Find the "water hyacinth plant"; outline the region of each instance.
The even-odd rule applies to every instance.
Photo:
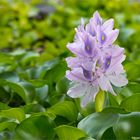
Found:
[[[67,44],[67,48],[76,56],[66,58],[67,63],[70,70],[66,70],[66,77],[71,81],[73,86],[69,89],[67,93],[70,97],[75,98],[81,98],[81,106],[84,107],[90,102],[94,100],[96,96],[99,91],[105,91],[109,92],[114,95],[116,95],[116,94],[113,89],[113,86],[117,87],[121,87],[127,85],[128,81],[125,75],[125,71],[123,68],[122,62],[125,60],[124,49],[115,44],[114,43],[117,38],[119,33],[119,29],[113,29],[114,25],[114,20],[112,19],[105,21],[101,18],[100,14],[96,11],[93,15],[88,24],[86,25],[85,26],[82,20],[81,24],[74,30],[76,30],[75,39],[74,37],[74,42],[70,43]]]

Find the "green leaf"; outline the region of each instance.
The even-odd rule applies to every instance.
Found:
[[[140,74],[139,70],[140,64],[130,63],[129,63],[125,66],[128,77],[129,80],[132,81],[136,81],[140,79]]]
[[[99,139],[104,140],[116,140],[115,133],[114,135],[113,128],[111,127],[107,129],[102,135]]]
[[[96,140],[93,138],[89,137],[86,137],[78,139],[79,140]]]
[[[137,94],[130,96],[124,99],[121,103],[120,107],[125,109],[125,110],[129,112],[140,111],[140,94]]]
[[[129,84],[125,87],[122,89],[120,94],[124,96],[124,97],[128,97],[137,93],[139,93],[140,89],[140,84],[136,82],[129,82]]]
[[[33,81],[33,84],[37,84],[38,79],[39,80],[43,80],[44,77],[48,71],[52,69],[57,65],[59,64],[60,60],[59,58],[55,58],[55,59],[48,61],[42,64],[38,67],[36,67],[28,69],[27,69],[26,73],[27,71],[27,76],[28,74],[30,78],[29,82],[31,80],[32,83]],[[44,81],[45,83],[46,85],[46,80]],[[35,80],[35,81],[32,80],[36,79]],[[48,82],[48,77],[47,80]]]
[[[35,90],[33,86],[29,83],[25,82],[16,82],[18,83],[12,82],[6,82],[5,85],[9,86],[12,90],[16,92],[26,103],[28,103],[32,102],[33,98],[34,100],[35,94]]]
[[[0,79],[3,79],[7,81],[15,82],[19,82],[19,78],[17,74],[14,72],[4,72],[0,73]]]
[[[6,90],[0,87],[0,99],[1,103],[4,103],[2,104],[0,104],[4,106],[4,104],[6,105],[10,104],[9,103],[9,101],[11,97],[10,93],[8,91],[4,91]],[[1,107],[0,110],[2,109]],[[5,105],[5,107],[6,107],[6,106]]]
[[[38,88],[36,88],[36,100],[40,101],[41,99],[42,101],[46,99],[48,95],[48,85],[43,86]]]
[[[41,66],[39,70],[40,76],[40,78],[42,78],[46,75],[47,71],[51,70],[53,68],[57,65],[59,64],[60,60],[59,58],[55,58],[55,59],[49,61],[45,63]]]
[[[140,124],[140,112],[132,112],[134,113],[120,115],[118,120],[117,121],[114,125],[113,128],[115,135],[117,139],[118,140],[124,139],[129,140],[133,139],[135,140],[140,138],[139,128]]]
[[[114,114],[121,113],[122,114],[127,112],[122,108],[120,107],[121,108],[117,107],[107,107],[103,109],[102,112],[105,113],[110,113]]]
[[[46,73],[42,74],[45,75],[42,77],[46,77],[48,81],[48,83],[53,83],[53,82],[57,83],[62,77],[64,77],[66,69],[66,65],[64,61],[60,61],[59,63],[52,68],[46,72],[44,71]]]
[[[12,109],[4,110],[0,111],[0,116],[2,117],[9,118],[12,119],[10,118],[15,119],[16,119],[20,122],[25,119],[25,115],[24,111],[20,108],[10,108]]]
[[[3,131],[8,128],[10,130],[14,130],[17,124],[13,122],[3,122],[1,123],[0,124],[0,132]]]
[[[0,110],[3,110],[10,109],[10,108],[7,104],[0,102]]]
[[[0,59],[1,57],[0,62],[0,63],[7,64],[13,63],[14,59],[14,57],[8,54],[4,53],[0,53]]]
[[[27,119],[26,119],[20,123],[20,125],[16,128],[14,137],[13,138],[13,139],[22,140],[30,139],[31,140],[54,140],[54,135],[53,124],[51,120],[45,116],[35,116],[31,117]]]
[[[131,94],[138,93],[139,93],[140,89],[140,83],[134,82],[129,84],[128,84],[127,88],[128,86],[128,89],[133,93]],[[125,94],[125,93],[124,92],[124,94]]]
[[[23,109],[26,114],[30,114],[40,112],[45,112],[46,111],[44,107],[37,103],[38,104],[31,104],[25,105],[24,104]]]
[[[79,122],[78,127],[79,128],[83,130],[90,136],[99,139],[97,138],[110,127],[113,126],[113,125],[116,121],[118,117],[118,115],[116,114],[108,113],[104,113],[100,112],[102,113],[94,113],[88,116]]]
[[[86,136],[86,133],[83,131],[77,128],[71,126],[63,125],[61,126],[60,126],[56,128],[55,129],[56,132],[60,140],[77,140],[81,138]]]
[[[36,87],[41,87],[45,85],[46,85],[47,81],[48,80],[35,79],[30,80],[29,78],[29,82],[33,84],[31,85],[34,85]]]
[[[69,86],[69,82],[67,78],[64,77],[58,81],[56,85],[56,91],[60,94],[65,94],[67,91]]]
[[[77,119],[78,113],[78,112],[75,105],[72,101],[64,101],[59,103],[58,103],[48,109],[46,113],[51,113],[57,115],[62,116],[66,118],[70,121],[75,121]]]
[[[35,96],[35,89],[31,83],[25,82],[13,82],[9,80],[6,80],[0,79],[0,84],[3,86],[8,86],[9,87],[22,98],[25,102],[25,103],[29,103],[32,102]]]
[[[95,98],[95,108],[96,112],[101,112],[103,109],[104,104],[105,100],[104,102],[105,98],[104,91],[100,90],[100,92],[98,92]]]
[[[21,62],[22,65],[25,65],[31,61],[32,61],[36,58],[40,56],[39,55],[37,52],[27,52],[22,59]]]
[[[119,106],[119,103],[117,102],[120,102],[120,97],[119,99],[120,95],[116,96],[113,95],[109,93],[107,94],[106,95],[105,102],[106,106],[110,106],[117,107]]]

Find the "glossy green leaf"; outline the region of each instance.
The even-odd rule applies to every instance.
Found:
[[[37,140],[59,140],[59,138],[55,132],[49,127],[51,122],[48,118],[52,119],[56,127],[63,125],[71,126],[73,131],[77,131],[77,124],[91,114],[97,111],[101,111],[101,115],[97,113],[88,123],[84,131],[89,132],[90,136],[85,136],[80,138],[81,140],[94,139],[93,138],[106,140],[115,139],[113,136],[114,133],[112,129],[114,114],[120,114],[125,115],[129,112],[139,111],[139,98],[136,94],[140,93],[140,38],[140,17],[139,13],[140,5],[138,0],[99,0],[89,0],[85,2],[84,0],[31,0],[0,0],[0,15],[1,19],[0,26],[0,111],[18,108],[24,110],[26,118],[19,117],[17,112],[15,117],[10,111],[7,117],[0,116],[1,127],[0,140]],[[81,16],[87,24],[97,8],[104,21],[110,18],[113,18],[115,24],[114,29],[119,27],[119,35],[115,43],[124,48],[126,58],[123,64],[126,75],[129,82],[126,86],[118,88],[112,85],[117,96],[114,96],[106,92],[104,102],[103,100],[103,96],[97,96],[96,101],[89,104],[84,108],[81,108],[80,103],[80,99],[73,99],[66,95],[69,85],[69,81],[65,78],[66,70],[69,69],[66,63],[65,58],[73,56],[66,46],[67,42],[74,42],[75,30],[80,24]],[[139,139],[139,136],[135,135],[128,139]],[[46,137],[51,134],[55,137]],[[116,137],[117,140],[125,139]],[[22,129],[21,133],[16,129]],[[19,118],[21,121],[16,120],[18,116]],[[44,117],[48,119],[48,121],[45,121]],[[42,119],[41,115],[45,115]],[[19,123],[16,126],[15,122]],[[139,125],[136,131],[139,130]],[[119,130],[120,134],[123,131]],[[36,120],[32,118],[37,117]],[[16,136],[13,135],[17,132]]]
[[[18,94],[19,94],[19,97],[20,95],[22,99],[27,103],[31,102],[34,98],[35,96],[34,92],[35,94],[35,89],[34,88],[30,83],[24,82],[17,82],[19,83],[11,82],[6,82],[7,87],[8,86]]]
[[[116,123],[113,127],[114,132],[117,139],[139,139],[140,137],[139,129],[140,123],[140,113],[138,112],[132,112],[134,113],[120,115],[120,116]]]
[[[39,112],[45,112],[45,108],[39,104],[38,103],[36,104],[30,104],[23,106],[23,109],[26,114],[31,114]]]
[[[0,132],[6,129],[13,130],[14,130],[17,124],[13,122],[4,122],[0,123]]]
[[[139,93],[140,89],[140,84],[136,82],[129,82],[129,83],[126,87],[122,88],[121,92],[119,93],[125,97],[128,97],[137,93]]]
[[[32,84],[33,85],[36,87],[41,87],[45,85],[46,85],[47,81],[48,80],[35,79],[29,80],[30,84],[31,82]],[[36,73],[37,73],[37,72],[36,71]]]
[[[56,128],[55,129],[56,132],[60,140],[77,140],[81,138],[86,136],[86,133],[83,131],[77,128],[71,126],[63,125],[61,126],[60,126]]]
[[[14,137],[12,138],[15,139],[23,140],[27,139],[34,140],[40,140],[38,139],[45,140],[46,139],[50,140],[54,140],[54,134],[53,125],[51,121],[52,120],[50,120],[45,116],[33,116],[35,117],[31,117],[27,119],[26,119],[20,123],[20,125],[16,128]]]
[[[20,122],[25,119],[25,114],[23,110],[19,108],[10,108],[12,109],[5,110],[1,110],[0,112],[0,116],[3,117],[12,119],[16,119]]]
[[[121,100],[120,95],[116,96],[111,95],[113,94],[108,93],[108,95],[106,92],[105,102],[105,106],[119,107],[119,103]]]
[[[0,79],[2,79],[13,82],[19,82],[19,78],[17,74],[14,72],[3,72],[1,73],[0,74]]]
[[[120,106],[125,109],[125,110],[129,112],[140,111],[140,103],[139,98],[140,100],[140,94],[136,94],[131,96],[130,96],[126,98],[122,101]]]
[[[46,72],[44,70],[45,74],[44,72],[45,75],[43,76],[46,76],[48,80],[48,83],[52,83],[55,82],[55,83],[61,79],[63,77],[64,77],[66,69],[66,62],[64,61],[60,61],[60,59],[58,64],[57,64],[51,69]]]
[[[37,101],[41,100],[42,100],[42,101],[46,99],[48,95],[48,85],[43,86],[38,88],[36,88],[36,100],[39,100]]]
[[[61,80],[60,79],[56,85],[56,91],[61,94],[65,94],[67,92],[69,85],[69,83],[68,78],[67,80],[64,76]]]
[[[59,62],[60,61],[59,58],[55,58],[55,59],[49,61],[45,63],[41,66],[39,70],[40,76],[40,78],[42,78],[46,75],[47,71],[48,71],[55,67]]]
[[[118,115],[117,114],[107,113],[94,113],[86,117],[78,123],[78,128],[79,128],[85,131],[88,135],[92,137],[97,138],[101,135],[99,134],[103,134],[103,132],[107,130],[109,127],[113,126],[113,125],[116,121],[118,117]]]
[[[39,57],[39,54],[35,52],[27,52],[24,56],[21,61],[22,65],[25,65],[31,61],[33,61],[35,57],[36,58]]]
[[[77,119],[78,113],[77,109],[75,105],[72,101],[63,101],[65,102],[61,102],[56,104],[48,109],[46,113],[51,113],[57,115],[62,116],[66,118],[71,121],[75,121]]]

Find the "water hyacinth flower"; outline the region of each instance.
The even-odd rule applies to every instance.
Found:
[[[128,81],[125,76],[125,72],[121,63],[125,60],[124,49],[114,44],[114,43],[117,38],[119,33],[119,29],[113,29],[114,24],[114,20],[112,19],[106,20],[108,21],[103,22],[103,20],[97,11],[93,14],[93,16],[87,25],[85,25],[82,21],[81,25],[76,28],[76,32],[74,42],[70,43],[67,44],[67,48],[76,56],[66,58],[67,63],[70,70],[66,70],[66,77],[71,81],[73,86],[69,89],[67,93],[70,97],[75,98],[81,98],[81,106],[84,107],[90,102],[93,101],[96,95],[100,90],[109,92],[113,94],[113,95],[117,95],[116,94],[113,89],[113,85],[117,87],[121,87],[127,85]]]

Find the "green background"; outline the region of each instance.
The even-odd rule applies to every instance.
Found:
[[[96,139],[107,140],[136,140],[140,139],[140,54],[140,2],[136,0],[56,0],[0,0],[0,139],[3,140],[65,140],[92,140]],[[75,32],[74,28],[78,26],[82,17],[86,24],[90,18],[97,9],[104,19],[114,18],[115,22],[115,28],[119,28],[120,32],[118,40],[115,42],[125,49],[126,61],[123,63],[129,83],[127,86],[120,88],[113,87],[117,94],[116,98],[109,93],[105,92],[105,102],[102,113],[96,112],[94,103],[89,104],[85,109],[80,107],[79,99],[72,99],[66,95],[66,93],[69,87],[69,82],[65,77],[65,72],[68,68],[64,59],[72,54],[66,49],[66,44],[73,41],[73,39]]]

